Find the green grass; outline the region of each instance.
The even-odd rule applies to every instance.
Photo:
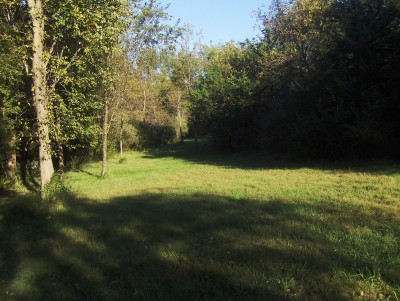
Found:
[[[0,198],[0,300],[399,300],[400,294],[400,167],[389,163],[347,164],[303,164],[282,161],[260,153],[241,153],[227,154],[210,151],[203,142],[197,154],[191,141],[170,148],[145,152],[126,153],[123,160],[111,159],[108,166],[109,172],[105,179],[99,178],[100,162],[87,164],[77,171],[68,173],[65,184],[68,189],[44,203],[29,195],[11,193]]]

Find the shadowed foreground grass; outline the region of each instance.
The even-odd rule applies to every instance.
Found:
[[[392,165],[376,165],[355,169],[320,168],[270,162],[261,154],[192,154],[189,146],[148,153],[129,153],[121,165],[116,158],[110,162],[108,178],[98,179],[100,163],[92,163],[83,167],[82,171],[69,173],[66,182],[69,189],[45,204],[24,195],[11,195],[0,197],[0,300],[398,300],[400,296],[400,170]]]

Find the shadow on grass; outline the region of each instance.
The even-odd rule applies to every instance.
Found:
[[[230,168],[251,169],[288,169],[311,168],[321,170],[335,170],[343,172],[359,172],[373,174],[380,174],[385,175],[400,174],[400,163],[391,161],[351,162],[342,162],[304,161],[293,159],[285,159],[284,157],[270,154],[263,152],[234,152],[220,151],[214,148],[210,139],[200,139],[197,148],[194,140],[185,140],[185,142],[162,148],[149,150],[143,158],[164,158],[168,157],[180,159],[199,164],[213,165]]]
[[[85,170],[81,168],[79,168],[78,171],[86,174],[90,176],[94,177],[98,179],[101,179],[102,178],[100,174],[98,174],[98,175]]]
[[[359,242],[352,242],[351,233],[367,225],[372,232],[381,231],[399,237],[398,216],[390,215],[383,221],[377,221],[373,213],[354,212],[344,206],[314,205],[276,200],[261,202],[245,200],[240,201],[216,195],[195,194],[191,195],[156,194],[120,197],[104,202],[81,199],[65,193],[63,203],[50,204],[48,209],[35,210],[44,204],[22,196],[12,201],[1,199],[4,206],[0,206],[0,300],[284,300],[288,299],[315,300],[347,300],[355,298],[358,273],[379,270],[383,286],[373,288],[387,298],[391,292],[384,287],[396,287],[400,281],[399,266],[388,264],[389,259],[399,262],[397,245],[375,250],[374,237],[362,234],[359,239],[365,239],[365,250],[371,254],[351,255],[352,249],[358,252]],[[354,279],[345,275],[354,275]]]

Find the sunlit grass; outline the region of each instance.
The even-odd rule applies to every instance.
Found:
[[[187,143],[157,151],[125,153],[123,161],[116,157],[110,160],[106,179],[99,178],[100,162],[90,163],[68,174],[65,183],[68,189],[45,206],[28,196],[8,196],[0,199],[0,300],[318,300],[398,300],[400,293],[400,171],[397,165],[387,163],[349,164],[302,164],[278,160],[261,153],[239,153],[229,154],[210,151],[205,143],[196,154],[193,143]]]

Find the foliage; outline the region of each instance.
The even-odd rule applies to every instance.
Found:
[[[261,148],[307,158],[352,159],[363,157],[399,157],[399,123],[398,118],[400,111],[398,100],[400,71],[398,46],[400,13],[397,1],[352,1],[298,0],[294,1],[274,1],[269,12],[259,11],[264,36],[260,41],[248,42],[237,45],[220,45],[206,54],[209,64],[205,67],[202,79],[198,81],[195,93],[196,99],[193,104],[192,113],[198,116],[222,145],[231,148]]]
[[[138,145],[137,149],[145,149],[151,147],[158,147],[167,145],[172,143],[176,141],[177,137],[176,130],[173,124],[167,124],[163,125],[159,124],[154,124],[147,122],[143,122],[138,124],[138,134],[139,138]]]
[[[14,143],[12,139],[22,140],[23,136],[22,132],[18,137],[13,137],[17,131],[23,132],[27,127],[26,121],[21,117],[26,115],[27,106],[30,104],[26,102],[26,95],[29,94],[24,83],[24,58],[26,55],[26,48],[24,44],[25,35],[23,32],[27,25],[16,22],[18,19],[25,20],[26,15],[18,1],[1,1],[0,4],[0,60],[2,63],[0,65],[0,138],[0,174],[5,175],[10,154],[14,153],[13,147]]]
[[[101,111],[105,103],[110,111],[107,130],[111,144],[122,149],[158,146],[180,140],[189,134],[197,138],[202,135],[212,135],[219,146],[226,149],[262,149],[304,158],[346,159],[398,157],[400,152],[399,91],[400,62],[398,49],[400,13],[398,1],[392,0],[333,1],[317,0],[273,1],[269,11],[258,10],[263,36],[258,40],[204,47],[195,37],[190,26],[169,25],[171,20],[165,7],[155,0],[70,1],[47,1],[45,6],[46,26],[45,40],[49,120],[53,158],[61,166],[64,159],[66,163],[74,161],[74,156],[99,154],[102,116]],[[15,153],[21,166],[28,166],[37,156],[37,124],[31,101],[32,96],[29,66],[32,53],[30,46],[31,30],[25,1],[0,1],[1,22],[0,75],[1,119],[0,169],[4,171]]]
[[[205,50],[205,60],[203,74],[197,78],[196,85],[193,95],[194,99],[191,105],[191,109],[200,123],[203,119],[203,124],[207,123],[208,130],[225,145],[231,148],[236,144],[247,144],[246,135],[242,134],[247,124],[248,120],[252,116],[248,116],[252,103],[251,97],[256,83],[251,67],[253,64],[253,58],[247,48],[247,45],[238,46],[231,43],[218,47],[211,47]]]
[[[174,142],[187,133],[187,124],[188,116],[186,106],[188,101],[189,87],[181,86],[187,73],[181,75],[179,79],[176,73],[178,64],[183,64],[182,56],[184,52],[181,48],[177,50],[173,45],[174,41],[178,39],[183,30],[188,30],[174,26],[161,25],[170,18],[158,5],[149,4],[148,8],[139,10],[136,15],[121,48],[111,57],[111,65],[113,66],[114,102],[110,107],[113,112],[110,125],[111,140],[116,144],[122,145],[124,149],[128,148],[143,149],[148,147],[165,145]],[[139,23],[144,22],[143,29],[138,30]],[[187,49],[185,59],[192,54]],[[149,17],[151,15],[152,19],[145,21],[145,16]],[[186,37],[192,33],[188,31]]]
[[[355,3],[351,1],[297,1],[290,5],[283,5],[276,1],[275,14],[265,18],[265,43],[270,43],[270,53],[262,63],[273,68],[261,78],[269,85],[263,96],[267,103],[276,100],[265,108],[273,112],[267,116],[273,120],[264,128],[272,135],[265,141],[270,147],[289,152],[312,156],[334,158],[372,156],[396,156],[393,150],[398,148],[398,140],[393,133],[398,126],[392,117],[384,116],[398,111],[391,95],[398,93],[398,87],[391,82],[400,74],[399,65],[388,63],[396,59],[395,45],[392,39],[398,34],[392,25],[398,23],[399,10],[393,1],[361,1]],[[390,76],[386,73],[385,68],[390,68]],[[274,77],[274,82],[267,77]],[[275,56],[281,57],[280,62]],[[274,72],[278,67],[280,72]]]
[[[67,1],[46,1],[44,6],[45,24],[44,42],[46,75],[46,107],[49,117],[46,123],[50,128],[50,136],[53,160],[60,169],[74,161],[76,156],[87,158],[97,153],[100,146],[101,111],[105,99],[113,111],[111,119],[125,120],[128,130],[116,131],[116,125],[111,121],[115,137],[126,137],[137,131],[127,124],[137,116],[135,112],[128,117],[123,105],[135,103],[134,95],[140,82],[145,87],[151,87],[154,82],[146,73],[156,75],[159,53],[155,44],[166,44],[170,39],[174,39],[175,30],[158,22],[170,18],[157,1],[128,1],[124,0],[102,1]],[[1,116],[0,120],[1,142],[0,148],[1,172],[5,170],[11,153],[16,154],[22,170],[29,166],[29,161],[36,161],[38,144],[37,121],[31,99],[31,72],[28,68],[31,64],[32,50],[30,45],[32,25],[28,17],[28,7],[24,1],[0,1],[1,18],[0,53],[3,63],[0,68],[0,92]],[[154,63],[144,68],[150,56],[156,54]],[[157,108],[155,89],[152,96]],[[14,136],[19,133],[15,144]],[[117,74],[122,69],[125,73]],[[160,38],[166,41],[160,43]],[[22,178],[26,172],[21,172]],[[131,140],[130,145],[136,144]]]

